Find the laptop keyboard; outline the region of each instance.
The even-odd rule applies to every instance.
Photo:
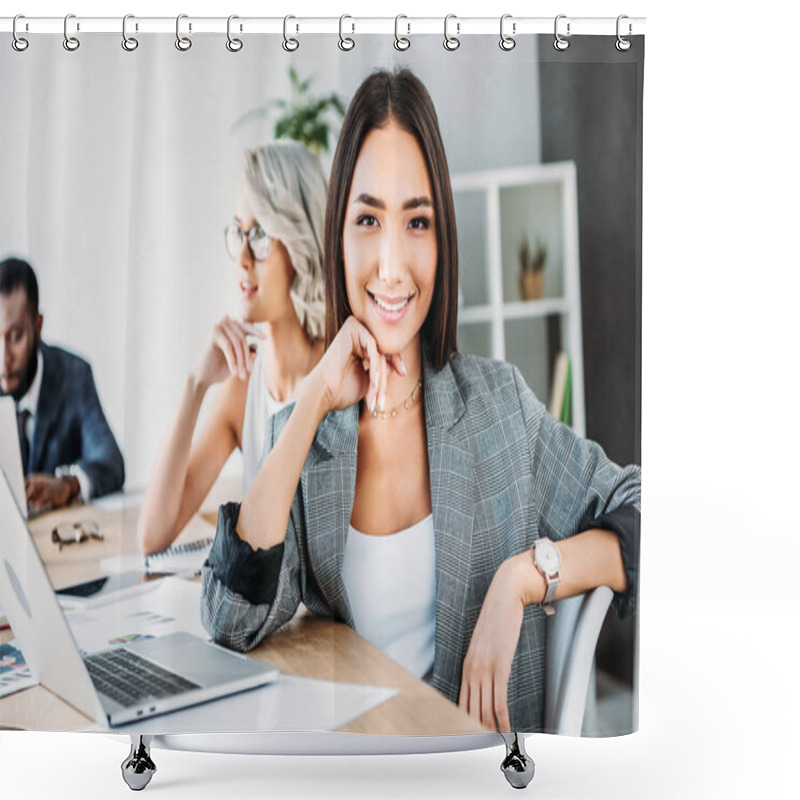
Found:
[[[118,649],[98,653],[85,657],[85,663],[96,689],[126,707],[134,706],[146,698],[163,698],[183,693],[200,686],[145,659],[125,649]]]

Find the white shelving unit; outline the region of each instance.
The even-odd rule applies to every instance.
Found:
[[[460,270],[459,345],[462,350],[514,362],[540,398],[547,404],[550,388],[548,353],[550,348],[548,319],[558,319],[558,349],[568,353],[572,374],[572,426],[579,435],[585,436],[585,421],[576,168],[573,161],[455,175],[451,177],[458,221]],[[520,245],[526,237],[532,250],[540,240],[547,249],[544,297],[539,300],[522,300],[518,286]]]

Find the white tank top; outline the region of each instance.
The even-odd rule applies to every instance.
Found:
[[[423,678],[431,673],[434,660],[435,630],[435,552],[433,519],[431,514],[411,527],[390,535],[366,535],[349,526],[342,570],[342,575],[357,632],[418,677]]]
[[[247,491],[255,477],[259,468],[264,448],[268,418],[291,401],[276,401],[268,391],[265,361],[259,349],[256,355],[248,386],[242,429],[241,443],[243,462],[243,492]]]

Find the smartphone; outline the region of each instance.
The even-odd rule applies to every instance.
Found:
[[[126,590],[146,582],[142,573],[138,571],[124,571],[126,572],[113,573],[91,580],[65,587],[55,591],[61,605],[73,605],[92,602],[112,594]]]

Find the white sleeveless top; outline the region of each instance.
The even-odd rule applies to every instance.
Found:
[[[431,673],[434,661],[436,580],[433,519],[431,514],[411,527],[390,535],[377,536],[364,534],[349,526],[342,570],[342,576],[357,632],[418,677],[424,678]]]
[[[265,360],[259,348],[255,358],[248,385],[243,422],[241,443],[243,462],[243,492],[246,492],[257,474],[262,458],[264,448],[267,425],[269,417],[288,404],[289,400],[281,402],[274,399],[268,390]]]

